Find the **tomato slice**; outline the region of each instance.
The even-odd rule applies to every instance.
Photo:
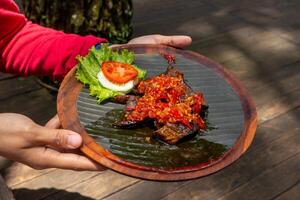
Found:
[[[112,61],[105,61],[107,62],[103,62],[101,68],[103,73],[106,78],[112,82],[122,84],[127,82],[136,78],[138,74],[138,71],[132,65],[118,62]]]

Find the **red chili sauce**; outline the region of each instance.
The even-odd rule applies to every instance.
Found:
[[[160,75],[148,80],[142,81],[137,88],[139,93],[144,94],[143,96],[139,98],[138,102],[135,108],[127,117],[128,120],[138,121],[142,121],[147,118],[155,119],[158,123],[165,124],[168,122],[171,123],[180,123],[191,129],[193,123],[197,124],[201,129],[205,129],[205,124],[203,120],[200,116],[201,107],[204,101],[202,93],[198,92],[187,95],[188,87],[184,82],[182,78],[178,77],[171,77],[164,74]]]

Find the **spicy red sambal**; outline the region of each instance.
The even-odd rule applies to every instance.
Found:
[[[204,122],[200,115],[202,105],[204,101],[203,94],[200,92],[192,92],[188,85],[183,81],[183,75],[179,74],[176,76],[170,76],[166,74],[162,74],[149,79],[150,80],[141,81],[137,88],[138,93],[143,94],[143,96],[139,98],[137,103],[134,108],[130,108],[132,112],[127,112],[125,118],[130,121],[142,121],[148,118],[153,119],[159,124],[163,125],[169,123],[179,123],[191,129],[196,125],[201,129],[204,130],[206,127]]]

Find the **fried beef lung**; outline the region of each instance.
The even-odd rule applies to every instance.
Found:
[[[124,117],[123,119],[115,123],[115,126],[122,128],[131,128],[136,127],[147,121],[152,120],[154,123],[157,129],[153,134],[168,144],[174,144],[186,136],[199,132],[204,131],[206,128],[204,120],[207,116],[208,107],[205,103],[202,93],[193,91],[190,87],[184,80],[183,74],[178,70],[172,67],[168,67],[167,71],[159,76],[155,76],[145,81],[141,81],[134,91],[136,95],[127,95],[123,97],[117,97],[113,100],[116,102],[122,103],[126,102]]]

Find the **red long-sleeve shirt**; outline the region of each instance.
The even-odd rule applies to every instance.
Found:
[[[22,14],[20,12],[18,7],[13,0],[0,0],[0,70],[6,72],[18,74],[23,76],[34,75],[50,76],[56,79],[62,79],[65,74],[73,67],[77,64],[75,58],[78,54],[83,56],[87,54],[89,48],[98,43],[107,42],[106,39],[96,37],[91,35],[85,37],[74,34],[66,34],[60,31],[40,26],[31,22]]]

